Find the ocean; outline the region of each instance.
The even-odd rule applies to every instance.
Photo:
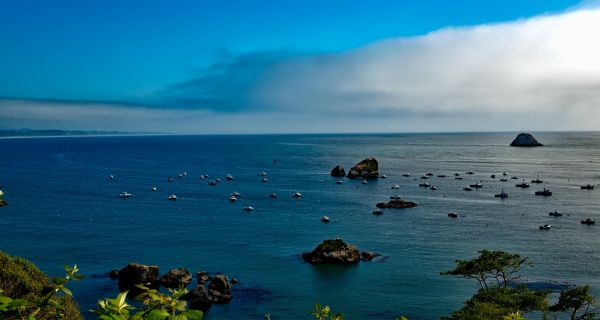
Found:
[[[546,146],[538,148],[516,148],[507,146],[517,133],[354,134],[350,135],[127,136],[0,139],[0,181],[9,205],[0,209],[0,250],[30,259],[50,275],[61,275],[63,264],[77,264],[87,278],[71,285],[77,301],[84,311],[94,308],[98,298],[117,296],[117,283],[106,276],[109,271],[133,262],[160,266],[161,273],[177,267],[223,273],[240,281],[233,289],[234,298],[229,304],[212,306],[205,319],[262,319],[266,313],[273,319],[308,319],[315,303],[327,304],[350,319],[391,319],[402,314],[412,319],[437,319],[457,309],[478,289],[476,281],[439,275],[454,266],[454,260],[472,258],[482,249],[504,250],[530,257],[534,265],[524,270],[525,281],[543,286],[564,283],[593,285],[595,294],[600,294],[600,227],[580,224],[583,218],[599,219],[600,190],[581,190],[579,185],[600,183],[600,132],[545,132],[533,134]],[[300,253],[311,250],[323,240],[338,237],[364,250],[379,252],[383,257],[354,266],[315,266],[301,260]],[[368,156],[375,157],[387,179],[370,180],[367,184],[344,178],[341,185],[329,173],[339,163],[347,169]],[[411,209],[387,209],[382,216],[372,215],[376,203],[386,201],[395,193],[420,205]],[[430,172],[436,174],[428,181],[438,189],[419,188],[420,176]],[[545,182],[523,190],[514,186],[524,178],[528,181],[538,178]],[[467,193],[462,187],[480,181],[484,187]],[[554,192],[550,198],[533,195],[544,187]],[[233,191],[241,193],[240,200],[232,204],[227,198]],[[124,190],[135,195],[131,200],[116,197]],[[503,189],[510,195],[506,200],[493,197]],[[543,232],[537,227],[547,223],[557,227]],[[565,215],[557,218],[547,215],[554,209]],[[222,178],[218,186],[207,185],[213,178]],[[324,214],[332,218],[328,225],[319,221]],[[459,218],[448,218],[448,211],[459,212]],[[258,173],[265,171],[269,181],[264,183]],[[290,197],[295,191],[303,194],[301,199]],[[250,214],[242,209],[246,205],[255,208]],[[464,180],[454,180],[454,173],[460,173]],[[170,194],[177,195],[178,201],[167,200]],[[235,177],[231,182],[224,179],[228,173]],[[202,174],[209,174],[211,179],[199,179]],[[507,171],[506,182],[499,181]],[[398,183],[399,190],[389,188]]]

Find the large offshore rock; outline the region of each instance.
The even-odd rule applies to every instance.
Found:
[[[543,144],[538,141],[537,140],[537,139],[530,134],[526,133],[521,133],[517,135],[517,136],[512,142],[509,146],[520,147],[532,147],[543,146]]]
[[[360,254],[358,249],[353,245],[346,243],[340,239],[324,240],[323,243],[319,244],[313,251],[302,254],[303,259],[311,263],[348,264],[357,264],[360,260]]]
[[[131,290],[135,289],[135,285],[140,284],[146,286],[153,286],[156,284],[159,274],[159,270],[158,266],[148,266],[136,263],[132,263],[119,270],[118,275],[119,289],[122,291]]]
[[[379,174],[378,169],[378,162],[374,157],[370,157],[361,161],[353,167],[352,167],[348,173],[348,178],[364,178],[362,179],[378,178]]]
[[[345,170],[342,165],[337,165],[336,167],[332,169],[331,174],[331,176],[338,177],[342,177],[346,176],[346,174]]]

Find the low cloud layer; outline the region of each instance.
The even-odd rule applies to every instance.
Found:
[[[423,36],[385,40],[346,52],[326,54],[305,54],[289,52],[259,52],[225,60],[202,72],[198,77],[169,86],[148,98],[152,106],[106,103],[80,103],[7,100],[0,102],[0,127],[57,127],[69,129],[87,129],[213,133],[258,132],[315,132],[529,130],[597,130],[600,113],[600,50],[597,33],[600,28],[600,9],[582,8],[562,14],[543,16],[506,23],[459,28],[446,28]]]

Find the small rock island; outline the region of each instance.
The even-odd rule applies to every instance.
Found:
[[[378,161],[374,157],[370,157],[361,161],[349,170],[347,177],[352,179],[357,178],[370,179],[379,177],[378,166]]]
[[[509,146],[518,147],[534,147],[543,146],[543,144],[541,143],[534,137],[530,134],[526,133],[521,133],[517,135],[517,136],[512,142]]]
[[[400,199],[393,199],[386,203],[383,202],[375,204],[377,208],[385,209],[386,208],[401,209],[408,208],[412,208],[417,206],[417,204],[413,202]]]
[[[331,174],[331,176],[338,177],[342,177],[346,176],[346,174],[345,170],[342,165],[337,165],[336,167],[332,169]]]
[[[302,254],[302,258],[308,262],[315,264],[356,264],[360,261],[369,261],[380,254],[365,251],[361,253],[356,246],[347,243],[340,239],[331,239],[324,241],[316,247],[313,251],[304,253]]]

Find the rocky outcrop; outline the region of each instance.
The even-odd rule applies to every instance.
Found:
[[[175,269],[172,269],[160,278],[160,284],[167,288],[178,288],[181,286],[186,286],[192,282],[192,274],[187,269],[183,268],[179,268]]]
[[[517,135],[517,136],[512,142],[509,146],[518,147],[532,147],[543,146],[543,144],[537,141],[537,139],[530,134],[526,133],[521,133]]]
[[[386,203],[377,203],[376,206],[378,208],[396,208],[394,209],[412,208],[417,206],[417,204],[413,202],[400,199],[393,199]]]
[[[331,240],[326,240],[317,246],[313,251],[302,254],[303,259],[311,263],[347,264],[357,264],[360,260],[359,250],[353,245],[345,243],[342,239],[333,239]]]
[[[209,296],[207,289],[202,285],[198,285],[184,296],[183,298],[189,301],[189,305],[190,309],[199,310],[205,312],[212,306],[212,301]]]
[[[362,251],[360,255],[361,257],[361,261],[370,261],[374,259],[376,257],[380,256],[380,254],[372,252],[366,251]]]
[[[119,270],[115,269],[113,270],[112,270],[108,273],[109,277],[109,278],[114,279],[118,279],[119,275]]]
[[[196,276],[198,280],[198,284],[203,285],[205,284],[212,279],[208,273],[205,271],[201,270],[196,272]]]
[[[158,266],[148,266],[140,264],[134,263],[135,264],[130,264],[123,268],[118,272],[119,289],[123,291],[135,289],[135,285],[139,284],[147,286],[155,286],[159,275],[159,270]]]
[[[347,176],[352,179],[355,178],[361,178],[365,179],[378,178],[379,176],[378,167],[378,163],[376,159],[372,157],[370,157],[363,160],[350,169]]]
[[[5,200],[1,199],[0,200],[0,207],[6,206],[7,204],[7,202]]]
[[[213,303],[219,304],[228,303],[232,299],[231,290],[231,285],[227,276],[223,275],[216,275],[213,279],[208,286],[208,293],[209,297]]]
[[[336,167],[332,169],[331,174],[331,176],[338,177],[342,177],[346,176],[346,174],[345,170],[341,165],[337,165]]]

